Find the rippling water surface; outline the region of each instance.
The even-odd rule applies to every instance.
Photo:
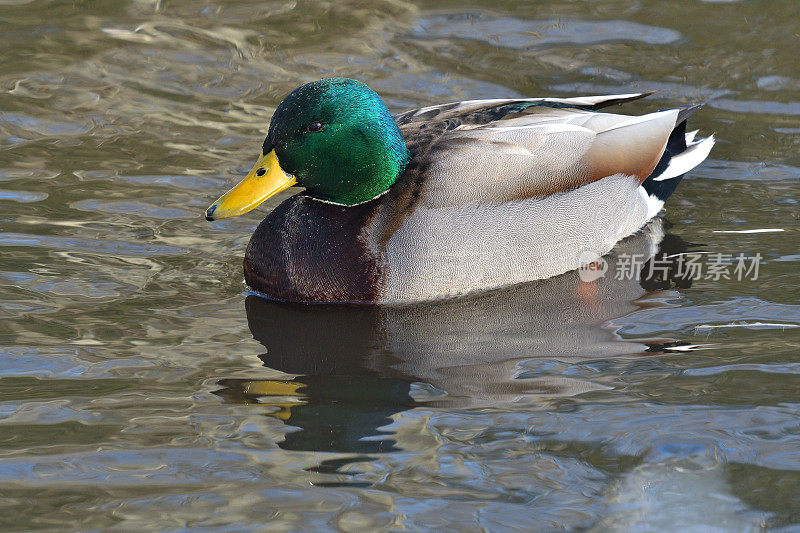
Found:
[[[798,223],[800,192],[800,5],[795,0],[707,1],[356,1],[0,0],[0,341],[0,527],[12,530],[64,528],[292,530],[621,530],[795,530],[800,524],[800,330]],[[762,254],[758,280],[619,280],[609,276],[587,286],[573,273],[545,282],[437,304],[393,309],[311,308],[278,305],[244,294],[240,261],[251,232],[267,209],[209,225],[200,215],[206,206],[250,167],[276,104],[294,86],[329,74],[361,78],[381,93],[393,111],[464,98],[589,94],[658,90],[650,99],[628,105],[633,113],[693,102],[708,102],[692,123],[720,139],[709,160],[685,178],[663,219],[619,247],[611,266],[625,253]]]

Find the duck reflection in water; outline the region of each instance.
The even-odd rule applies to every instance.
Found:
[[[675,276],[675,264],[666,276],[647,278],[649,267],[646,263],[639,277],[616,275],[621,257],[637,254],[648,259],[672,257],[687,250],[687,243],[673,235],[665,235],[662,220],[655,220],[640,233],[621,242],[607,258],[607,273],[593,282],[582,282],[578,272],[501,290],[433,303],[392,307],[366,306],[302,306],[269,301],[251,294],[245,301],[249,325],[253,336],[268,349],[260,357],[265,366],[297,377],[281,380],[222,379],[217,394],[231,402],[259,404],[271,409],[267,414],[297,428],[278,444],[282,449],[370,454],[398,450],[398,444],[384,427],[391,425],[393,415],[423,404],[429,407],[488,407],[523,401],[540,402],[608,388],[600,383],[558,375],[531,375],[520,364],[538,357],[565,363],[646,353],[660,346],[622,340],[606,322],[648,305],[664,305],[645,297],[653,290],[687,286],[690,281]],[[338,464],[317,467],[316,471],[336,471]]]

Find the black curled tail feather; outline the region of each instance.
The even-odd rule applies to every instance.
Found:
[[[687,150],[686,135],[687,119],[704,105],[699,104],[679,108],[679,112],[675,127],[668,139],[664,153],[653,171],[641,185],[649,194],[664,202],[673,193],[682,179],[683,175],[660,181],[655,179],[664,173],[673,157],[678,155]]]

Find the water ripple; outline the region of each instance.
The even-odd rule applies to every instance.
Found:
[[[577,2],[412,2],[405,0],[270,1],[122,0],[116,3],[0,0],[4,47],[0,59],[0,282],[0,490],[4,498],[0,529],[15,530],[494,530],[664,530],[709,528],[790,530],[798,525],[800,409],[798,270],[800,158],[796,2],[683,2],[677,12],[657,0]],[[758,280],[603,280],[590,291],[570,276],[486,295],[414,308],[307,310],[245,296],[240,260],[258,219],[292,192],[249,215],[209,224],[202,220],[203,209],[247,170],[259,151],[270,116],[283,96],[301,83],[331,75],[358,77],[380,92],[392,111],[459,99],[661,91],[613,111],[633,114],[706,101],[689,125],[719,138],[710,160],[688,174],[666,207],[664,253],[761,253],[765,260]],[[631,251],[652,233],[641,233],[617,251]]]
[[[490,45],[516,49],[520,49],[558,44],[565,44],[578,46],[611,42],[630,41],[651,44],[668,44],[681,40],[681,34],[677,31],[662,27],[650,26],[623,20],[598,21],[574,19],[542,20],[523,20],[512,18],[460,14],[455,16],[451,15],[439,15],[422,19],[415,28],[414,36],[424,39],[473,39],[483,41]]]

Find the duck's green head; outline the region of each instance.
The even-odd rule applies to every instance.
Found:
[[[350,206],[369,201],[389,189],[406,167],[410,156],[398,126],[379,96],[363,83],[348,78],[329,78],[306,84],[294,90],[280,103],[273,115],[261,155],[253,169],[243,181],[224,195],[207,210],[206,219],[213,220],[246,213],[270,197],[295,184],[306,188],[305,194],[319,200]]]

